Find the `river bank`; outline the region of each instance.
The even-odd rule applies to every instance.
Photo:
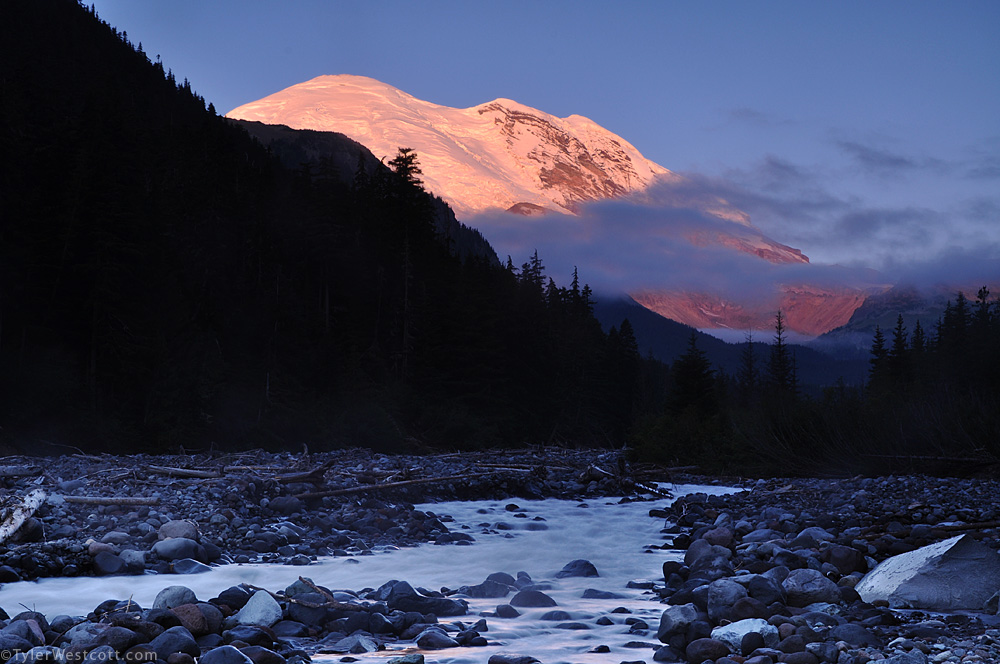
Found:
[[[527,661],[540,655],[543,662],[693,661],[861,664],[886,657],[897,662],[1000,662],[996,615],[897,611],[864,602],[853,589],[870,567],[891,556],[967,531],[994,552],[1000,545],[995,525],[1000,489],[998,482],[921,477],[732,481],[733,489],[677,487],[678,501],[629,491],[628,474],[615,455],[584,451],[539,449],[511,452],[393,458],[360,450],[310,455],[251,453],[239,456],[6,458],[3,466],[25,471],[5,479],[8,500],[42,490],[48,499],[24,527],[28,542],[8,542],[0,553],[4,581],[55,575],[63,579],[43,593],[94,595],[44,612],[24,612],[4,620],[0,642],[19,658],[34,648],[56,648],[50,656],[96,652],[133,657],[216,654],[267,664],[317,657],[345,661],[387,648],[432,662]],[[761,620],[760,642],[727,639],[714,630]],[[586,555],[602,576],[591,578],[582,562],[565,574],[560,567]],[[182,588],[163,598],[158,591],[169,586]],[[73,498],[105,498],[106,506]],[[816,592],[802,594],[796,587],[805,583]]]

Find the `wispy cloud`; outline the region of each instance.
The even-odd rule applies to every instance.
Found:
[[[728,119],[733,122],[760,128],[787,127],[796,124],[788,118],[765,112],[749,107],[738,107],[728,111]]]
[[[582,278],[601,292],[635,292],[641,290],[673,290],[715,294],[746,303],[774,302],[783,285],[808,284],[819,287],[866,287],[898,281],[932,285],[950,278],[995,283],[1000,279],[1000,242],[982,231],[978,241],[972,241],[973,227],[956,223],[949,213],[924,207],[871,207],[862,201],[834,195],[819,185],[822,175],[775,157],[764,160],[759,169],[741,179],[758,184],[771,182],[772,187],[744,185],[733,180],[686,174],[679,180],[658,185],[647,192],[640,201],[618,200],[586,204],[578,216],[551,214],[540,217],[523,217],[504,214],[482,215],[469,221],[485,233],[501,255],[509,254],[520,264],[536,249],[557,282],[565,283],[577,265]],[[823,247],[827,254],[844,257],[841,265],[809,263],[775,264],[738,248],[783,252],[782,245],[769,238],[776,237],[795,247]],[[721,219],[710,211],[747,210],[755,223],[754,227]],[[975,213],[988,221],[1000,206],[995,199],[976,200]]]
[[[879,173],[905,171],[922,167],[920,161],[912,157],[900,154],[885,148],[853,141],[841,140],[836,142],[839,149],[851,158],[866,171]]]
[[[871,273],[841,267],[800,262],[772,263],[759,255],[782,256],[788,261],[796,259],[796,252],[764,236],[757,228],[719,218],[709,211],[726,202],[720,189],[686,180],[654,187],[640,202],[619,200],[585,204],[578,216],[551,214],[539,217],[520,217],[502,213],[479,216],[469,221],[485,233],[501,255],[510,254],[518,264],[536,249],[556,281],[565,282],[575,266],[579,266],[582,278],[602,293],[624,293],[645,290],[669,290],[708,293],[749,303],[776,301],[783,284],[802,284],[863,287],[871,283]]]

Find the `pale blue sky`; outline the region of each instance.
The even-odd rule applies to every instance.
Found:
[[[749,211],[755,224],[774,238],[803,250],[816,261],[861,264],[892,271],[917,261],[931,265],[941,254],[1000,256],[1000,2],[608,2],[570,1],[289,2],[174,0],[94,0],[100,15],[138,43],[223,112],[321,74],[349,73],[374,77],[427,101],[464,108],[504,96],[559,116],[582,114],[631,141],[644,155],[672,170],[699,174]]]

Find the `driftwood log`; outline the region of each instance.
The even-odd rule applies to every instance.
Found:
[[[275,475],[273,479],[280,483],[306,483],[319,484],[323,482],[325,474],[334,464],[334,460],[330,460],[320,466],[308,471]]]
[[[37,476],[42,473],[42,468],[35,466],[29,466],[0,466],[0,477],[26,477]]]
[[[158,505],[161,500],[157,497],[138,497],[128,496],[116,497],[94,496],[60,496],[64,501],[69,503],[99,505],[100,506],[147,506]]]
[[[492,472],[485,472],[481,473],[469,473],[440,477],[417,479],[379,484],[371,484],[339,489],[310,492],[297,494],[297,498],[316,498],[365,492],[439,482],[469,479],[496,474]]]
[[[621,475],[617,475],[592,464],[581,475],[581,479],[587,480],[592,479],[611,478],[626,486],[630,485],[639,489],[645,492],[667,498],[673,498],[673,494],[669,491],[641,482],[635,481]]]
[[[179,478],[212,479],[222,477],[218,471],[210,471],[171,467],[152,465],[148,465],[147,469],[151,472]]]
[[[27,520],[31,518],[46,498],[46,492],[41,489],[35,489],[25,495],[23,499],[9,510],[0,524],[0,543],[5,542],[12,538],[18,530]]]

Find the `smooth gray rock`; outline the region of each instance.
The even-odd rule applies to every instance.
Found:
[[[747,634],[753,633],[760,634],[766,647],[775,647],[779,641],[778,629],[765,620],[756,618],[742,620],[712,629],[711,638],[725,643],[735,652],[740,652],[743,639]]]
[[[176,585],[163,588],[155,597],[152,608],[157,609],[171,609],[177,606],[196,603],[197,599],[194,591],[184,586]]]
[[[499,653],[491,656],[488,661],[488,664],[539,664],[539,660],[531,656],[525,655],[517,655],[511,654]]]
[[[717,623],[724,619],[729,619],[732,606],[739,600],[748,596],[747,591],[743,586],[729,579],[722,578],[712,582],[709,586],[707,605],[708,616]]]
[[[532,590],[528,589],[519,591],[510,601],[510,606],[521,607],[541,607],[556,606],[557,604],[553,598],[538,590]]]
[[[1000,586],[1000,555],[968,535],[962,535],[889,558],[880,564],[860,581],[855,589],[867,603],[884,599],[892,608],[904,608],[942,610],[980,610]]]
[[[459,593],[466,595],[473,598],[499,598],[507,596],[510,592],[513,584],[508,584],[487,579],[482,583],[472,586],[463,586],[459,588]]]
[[[159,540],[165,540],[169,538],[183,538],[190,539],[195,541],[199,539],[199,533],[197,525],[193,522],[185,520],[171,520],[159,527],[157,534]]]
[[[269,627],[282,619],[282,609],[276,600],[266,591],[262,590],[254,593],[246,604],[235,616],[236,620],[239,624]]]
[[[403,581],[391,580],[375,591],[376,598],[387,603],[390,609],[396,609],[406,612],[413,611],[421,613],[432,613],[439,617],[465,615],[468,609],[468,603],[463,600],[457,600],[441,597],[430,597],[416,591],[409,583]]]
[[[184,558],[205,559],[204,550],[195,540],[187,538],[171,538],[159,541],[153,545],[152,550],[158,557],[164,560],[171,561]]]
[[[578,559],[572,561],[564,566],[562,570],[556,574],[556,578],[577,577],[598,577],[600,576],[595,566],[589,561],[582,559]]]
[[[732,552],[726,547],[711,544],[708,540],[700,538],[693,541],[688,547],[685,553],[684,564],[690,566],[700,559],[712,556],[719,556],[728,559],[732,556]]]
[[[93,567],[95,574],[103,576],[106,575],[115,575],[127,572],[127,565],[123,559],[116,554],[105,551],[99,551],[95,556],[93,560]]]
[[[872,632],[861,625],[854,623],[849,623],[832,628],[828,634],[828,638],[845,642],[851,646],[856,647],[864,647],[868,646],[879,647],[884,645],[881,639]]]
[[[199,659],[200,664],[253,664],[251,659],[234,646],[230,645],[224,645],[213,649],[208,652]]]
[[[425,630],[415,639],[416,644],[422,649],[435,650],[458,647],[459,643],[454,639],[449,636],[441,629],[432,627]]]
[[[720,578],[733,576],[734,570],[731,563],[727,558],[720,555],[707,555],[696,560],[690,567],[689,576],[689,580],[701,580],[707,583],[716,580]]]
[[[698,663],[708,660],[716,660],[732,653],[727,643],[711,638],[701,638],[693,641],[687,645],[685,652],[689,662],[694,662]]]
[[[193,636],[186,628],[178,626],[167,629],[148,644],[156,653],[158,659],[166,661],[172,653],[182,652],[193,657],[200,657],[200,648]]]
[[[191,574],[198,574],[211,571],[211,567],[194,559],[188,558],[182,558],[173,562],[171,566],[172,571],[176,574],[180,574],[184,575]]]
[[[759,601],[765,605],[769,605],[775,602],[785,603],[787,596],[780,582],[766,576],[760,575],[755,575],[751,579],[747,586],[749,596]]]
[[[133,549],[126,549],[121,551],[118,555],[125,563],[129,573],[137,574],[143,572],[145,565],[145,552]]]
[[[330,649],[332,652],[341,653],[360,654],[379,651],[386,649],[383,645],[371,637],[363,634],[352,634],[336,642]]]
[[[582,595],[582,598],[589,599],[604,599],[608,600],[613,599],[620,599],[625,596],[609,591],[605,591],[597,589],[587,588]]]
[[[673,635],[685,632],[690,624],[699,619],[699,611],[696,605],[692,603],[670,606],[666,608],[661,616],[660,623],[657,632],[657,638],[662,642],[666,643],[669,639]]]
[[[839,587],[817,570],[807,569],[797,569],[790,572],[781,585],[787,594],[787,600],[789,605],[797,607],[804,607],[817,602],[832,603],[838,603],[841,597]]]

